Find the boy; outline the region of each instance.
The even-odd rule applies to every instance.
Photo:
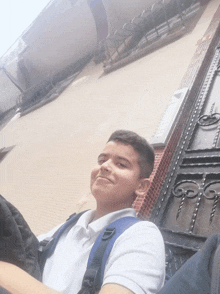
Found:
[[[154,159],[154,153],[152,148],[145,139],[133,132],[121,130],[113,133],[110,137],[103,151],[98,157],[98,161],[91,173],[91,191],[96,200],[97,207],[95,211],[90,210],[83,214],[75,225],[61,236],[53,254],[46,262],[43,273],[43,285],[14,266],[4,263],[0,264],[0,285],[13,293],[56,293],[75,294],[80,290],[90,251],[96,239],[100,233],[110,223],[122,217],[129,216],[135,216],[135,210],[131,208],[132,204],[136,197],[146,195],[149,184],[149,177],[153,169]],[[103,283],[100,294],[112,293],[129,294],[156,293],[163,286],[165,271],[165,257],[163,240],[159,231],[153,223],[142,221],[136,223],[128,229],[116,240],[106,264],[105,269]],[[7,271],[15,270],[15,277],[20,275],[20,279],[25,279],[25,283],[20,285],[12,280],[7,279]],[[49,233],[39,237],[40,240],[53,235],[56,228]]]

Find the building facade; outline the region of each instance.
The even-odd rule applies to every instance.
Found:
[[[180,210],[177,220],[181,221],[184,200],[182,196],[174,198],[171,190],[181,181],[194,181],[197,176],[190,178],[177,174],[183,158],[187,162],[186,150],[183,135],[187,137],[185,141],[192,137],[206,137],[207,131],[197,135],[197,127],[189,131],[194,135],[189,137],[185,133],[189,126],[194,109],[199,108],[196,116],[219,114],[219,101],[213,97],[207,109],[197,106],[200,92],[209,90],[202,90],[211,66],[218,50],[220,12],[218,0],[193,2],[178,13],[172,7],[169,19],[160,14],[164,6],[149,5],[151,10],[139,11],[136,18],[125,19],[125,24],[116,31],[112,30],[104,43],[106,59],[98,64],[99,53],[84,67],[62,92],[54,91],[52,102],[40,107],[36,104],[31,111],[24,111],[19,119],[12,120],[0,130],[1,158],[0,170],[1,194],[19,208],[35,233],[39,234],[47,231],[67,218],[73,212],[96,207],[89,188],[90,172],[112,131],[119,129],[129,129],[135,131],[150,141],[154,146],[156,154],[156,162],[148,194],[142,199],[137,199],[133,205],[142,218],[150,217],[162,227],[166,218],[166,226],[172,230],[179,227],[175,225],[173,214],[164,217],[164,212],[169,210],[167,205],[175,199],[174,207]],[[163,19],[158,23],[147,23],[150,17]],[[216,142],[216,148],[219,148],[218,134],[214,129],[213,134]],[[218,126],[219,121],[217,115],[212,117]],[[186,224],[182,231],[186,232],[190,226]],[[103,53],[103,41],[100,46]],[[213,153],[210,157],[219,157]],[[210,208],[213,215],[218,215]],[[212,78],[215,76],[213,68]]]

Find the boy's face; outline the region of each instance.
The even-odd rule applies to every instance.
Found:
[[[131,145],[126,145],[120,142],[109,141],[103,151],[99,156],[97,165],[93,169],[91,173],[91,191],[97,202],[97,204],[107,205],[112,211],[120,209],[127,207],[130,207],[134,199],[136,191],[140,184],[140,168],[138,162],[138,154]]]

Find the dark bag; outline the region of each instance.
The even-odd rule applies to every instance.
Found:
[[[209,237],[204,244],[204,246],[187,261],[174,275],[157,294],[220,294],[220,235],[216,234]]]
[[[9,202],[5,198],[0,195],[0,260],[11,263],[19,267],[28,273],[35,278],[39,280],[41,279],[41,275],[40,268],[38,262],[38,251],[39,243],[37,239],[24,219],[20,212]],[[0,294],[9,293],[1,288],[0,288]]]

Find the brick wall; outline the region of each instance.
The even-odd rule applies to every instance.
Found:
[[[156,201],[162,185],[165,178],[168,172],[168,168],[171,161],[182,132],[182,120],[180,119],[175,128],[166,147],[165,148],[155,149],[156,158],[155,159],[155,166],[152,174],[150,178],[151,184],[148,191],[146,196],[142,199],[137,199],[138,206],[135,202],[135,208],[140,218],[145,218],[149,217],[152,208]]]
[[[137,197],[137,198],[134,203],[133,206],[136,210],[138,212],[142,211],[143,207],[145,207],[145,212],[147,216],[155,202],[157,194],[156,195],[157,189],[156,185],[154,182],[155,177],[158,171],[159,166],[164,152],[164,148],[163,147],[161,148],[155,148],[155,162],[153,171],[149,179],[151,183],[148,191],[147,196],[143,197]]]

